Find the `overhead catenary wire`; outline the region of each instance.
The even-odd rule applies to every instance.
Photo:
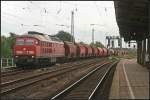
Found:
[[[2,15],[6,15],[8,17],[12,17],[12,19],[17,19],[15,20],[19,21],[23,23],[24,19],[25,20],[27,21],[24,21],[30,23],[31,21],[27,19],[31,17],[25,17],[19,16],[17,13],[17,15],[13,13],[14,14],[6,12],[2,12]],[[39,21],[41,21],[39,19],[35,18],[34,20],[38,22]],[[14,20],[10,20],[8,21],[12,21]]]
[[[21,24],[22,23],[22,19],[20,19],[18,20],[18,18],[13,16],[4,15],[5,14],[1,15],[1,17],[4,17],[4,18],[1,18],[1,21],[3,21],[8,23],[9,22],[9,23],[12,23],[13,22],[13,24],[17,24],[15,23],[16,21]],[[5,19],[7,19],[6,21]],[[4,18],[5,18],[5,19]]]
[[[39,6],[36,4],[32,2],[30,2],[31,6],[35,5],[33,6],[37,8],[40,10],[40,14],[42,18],[43,22],[42,20],[43,24],[46,22],[47,22],[46,15],[50,14],[51,16],[49,17],[52,17],[56,20],[63,21],[61,19],[54,15],[50,13],[47,9],[47,8]],[[44,19],[45,19],[45,20],[44,21]]]
[[[104,25],[102,19],[102,18],[99,7],[97,6],[96,1],[93,1],[94,4],[97,10],[99,16],[101,20],[100,23],[101,21],[102,25]],[[106,27],[106,24],[105,25]]]
[[[99,9],[96,3],[96,1],[93,1],[94,5],[95,5],[99,15],[101,18],[101,14]]]
[[[5,12],[2,12],[2,16],[6,16],[5,19],[2,19],[6,22],[5,20],[7,19],[7,23],[10,22],[8,23],[12,23],[13,20],[13,24],[15,20],[15,23],[17,20],[18,24],[14,24],[17,25],[18,27],[22,27],[20,26],[24,27],[22,25],[25,24],[24,21],[26,19],[26,22],[27,23],[29,24],[31,21],[27,19],[25,18],[27,18],[27,17],[23,18],[23,17],[13,14]],[[28,19],[29,18],[30,18],[29,16]]]
[[[60,1],[59,11],[58,9],[57,14],[59,14],[61,12],[62,8],[62,1]]]
[[[49,17],[53,17],[58,23],[58,20],[64,24],[64,22],[68,22],[67,21],[70,22],[70,20],[68,21],[68,18],[62,17],[62,15],[60,16],[56,15],[56,11],[55,13],[51,13],[51,8],[50,10],[47,8],[40,5],[39,7],[39,4],[38,4],[33,1],[29,1],[29,2],[31,5],[26,6],[29,7],[30,7],[34,5],[34,7],[35,7],[40,10],[41,17],[42,16]],[[79,6],[90,6],[86,4],[80,4],[71,2],[59,1],[59,9],[58,10],[62,9],[60,10],[62,11],[63,10],[62,5],[62,4],[66,4],[66,3],[70,5],[75,7],[76,9],[78,5]],[[106,8],[104,7],[102,7],[97,4],[95,5],[97,5],[96,8],[98,12],[100,17],[102,17],[100,15],[101,13],[100,8]],[[30,9],[29,13],[30,12],[31,14],[32,10],[33,10],[35,9]],[[68,17],[70,14],[70,12],[68,12]],[[105,11],[107,11],[107,9],[108,11],[107,6]],[[94,7],[92,5],[91,3],[91,7]],[[27,10],[26,10],[27,12],[29,11]],[[48,19],[49,18],[45,19],[48,20]],[[26,9],[28,9],[27,7]],[[53,9],[52,11],[54,11]],[[60,15],[60,12],[59,13]],[[49,15],[51,16],[48,16]]]
[[[18,16],[21,14],[25,13],[30,12],[28,9],[30,9],[30,6],[29,5],[25,6],[17,6],[17,4],[16,2],[16,6],[12,5],[11,5],[8,7],[7,8],[8,9],[9,9],[11,10],[7,10],[3,12],[2,10],[1,14],[6,14],[7,16],[11,16],[16,19],[16,18],[22,21],[26,19],[27,18],[31,18],[26,16],[27,17]],[[11,9],[12,10],[12,9],[17,13],[12,13]],[[27,11],[28,12],[22,12],[25,10],[27,9]],[[35,19],[37,19],[38,20],[36,16]],[[26,4],[28,3],[26,2],[25,2]],[[6,8],[5,8],[2,9],[6,9]],[[28,15],[30,14],[25,14]],[[19,14],[18,12],[19,10]],[[11,19],[11,21],[12,21],[12,20]],[[27,21],[28,21],[28,20],[27,19]],[[29,22],[30,22],[30,21],[29,20]]]
[[[37,4],[34,3],[35,2],[29,1],[28,3],[29,3],[27,6],[24,7],[20,7],[22,10],[26,10],[27,12],[30,12],[30,17],[33,14],[31,13],[32,9],[30,9],[30,6],[33,6],[39,9],[40,10],[40,15],[41,15],[41,17],[45,16],[45,14],[50,14],[51,16],[50,17],[53,17],[55,20],[58,20],[64,23],[65,22],[65,20],[68,20],[68,18],[61,17],[61,18],[56,15],[52,13],[49,13],[49,11],[47,10],[48,9],[37,5]],[[61,5],[62,5],[61,1],[60,1],[60,9],[62,9]],[[31,4],[31,5],[28,5]],[[30,9],[30,10],[29,10]],[[44,14],[44,15],[43,15]],[[69,15],[68,15],[69,16]],[[63,20],[62,20],[63,19]]]
[[[50,17],[52,16],[53,18],[62,22],[63,21],[64,24],[64,20],[68,20],[68,18],[62,17],[61,18],[57,16],[57,13],[56,14],[54,13],[51,13],[47,8],[44,7],[43,8],[39,7],[37,4],[34,4],[35,6],[38,7],[39,9],[44,9],[45,14],[47,14],[47,15],[51,15]],[[56,11],[60,13],[60,11],[62,11],[62,1],[60,1],[60,7],[59,7],[59,11]],[[41,14],[42,17],[42,14]],[[62,19],[64,19],[62,20]],[[32,4],[33,4],[33,3]],[[42,10],[41,10],[42,11]]]
[[[73,4],[74,3],[62,2],[62,1],[59,1],[61,3],[59,4],[60,6],[59,6],[59,10],[57,12],[58,15],[62,9],[62,3],[65,4],[66,3],[70,5],[70,4],[74,6],[76,6],[81,4],[77,4],[77,3],[76,4]],[[99,10],[100,6],[97,5],[97,4],[95,4],[99,14],[101,16],[100,10]],[[49,14],[49,11],[46,8],[43,10]],[[54,16],[55,19],[58,19],[58,16],[51,14],[52,16]],[[102,7],[102,8],[105,8],[105,12],[107,11],[107,7]],[[65,18],[63,17],[63,19],[65,19],[68,20],[68,18]],[[41,8],[39,6],[36,5],[38,8]],[[82,3],[81,5],[83,5]],[[111,7],[111,8],[113,8]],[[96,3],[96,2],[95,2]],[[33,3],[32,3],[33,4]],[[34,4],[35,5],[35,4]],[[76,7],[77,8],[77,7]],[[57,18],[56,18],[57,17]],[[60,18],[59,19],[60,19]]]
[[[13,14],[9,13],[3,12],[2,16],[6,16],[5,17],[1,19],[8,22],[12,22],[16,23],[16,21],[21,24],[23,23],[25,19],[20,16],[17,16]],[[28,20],[26,20],[26,23],[30,23],[30,21]],[[5,18],[5,19],[4,20],[4,18]]]
[[[79,6],[84,6],[89,7],[93,7],[93,5],[83,4],[79,4],[75,3]],[[112,6],[113,7],[109,6],[106,6],[96,5],[100,8],[115,8]],[[66,1],[66,3],[64,0],[63,4],[70,5],[74,5],[76,4],[72,3]]]

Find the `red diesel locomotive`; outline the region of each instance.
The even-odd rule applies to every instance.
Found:
[[[68,42],[66,41],[64,42],[59,39],[55,37],[41,33],[32,31],[29,31],[28,34],[16,37],[16,43],[14,47],[14,56],[15,62],[18,67],[22,67],[28,65],[39,65],[37,66],[46,65],[54,64],[57,62],[65,62],[65,61],[77,59],[82,58],[97,57],[101,57],[108,56],[109,54],[108,49],[104,48],[102,48],[90,47],[90,46],[77,43]]]

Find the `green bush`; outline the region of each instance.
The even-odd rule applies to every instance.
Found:
[[[1,36],[1,57],[4,58],[11,58],[13,55],[13,48],[15,41],[15,37],[14,33],[10,33],[10,36],[9,37]]]

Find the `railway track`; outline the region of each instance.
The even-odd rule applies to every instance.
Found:
[[[63,74],[67,72],[71,72],[69,71],[74,70],[84,66],[85,67],[86,65],[93,64],[101,60],[92,60],[91,62],[91,60],[88,62],[86,62],[82,63],[84,62],[77,63],[69,67],[67,66],[63,68],[63,67],[59,69],[51,71],[46,72],[44,73],[40,73],[40,74],[29,77],[19,79],[10,81],[3,83],[1,83],[1,88],[2,86],[1,91],[1,95],[5,95],[16,91],[25,87],[41,81],[44,80],[57,76]]]
[[[1,73],[1,77],[5,77],[17,74],[21,73],[30,72],[28,71],[33,71],[33,68],[32,70],[30,69],[25,69],[14,67],[9,67],[11,68],[6,68],[2,69]],[[44,68],[40,68],[38,69],[42,69]],[[64,64],[65,65],[68,63]],[[59,65],[54,65],[57,66]],[[34,70],[36,70],[35,68]]]
[[[14,75],[20,73],[25,72],[25,70],[18,68],[12,68],[8,70],[3,72],[2,70],[1,77],[4,77],[10,75]]]
[[[93,70],[91,71],[83,77],[68,87],[62,91],[58,93],[54,96],[49,99],[54,100],[97,100],[92,98],[94,97],[95,97],[95,96],[97,92],[96,92],[104,81],[105,81],[106,77],[117,62],[112,63],[108,62],[106,63],[105,63],[99,66]]]
[[[66,67],[70,66],[71,67],[73,65],[77,65],[82,63],[86,63],[92,61],[92,59],[86,59],[88,60],[84,60],[79,62],[80,61],[66,63],[62,64],[57,64],[53,66],[44,68],[33,69],[29,69],[17,71],[13,71],[9,73],[4,75],[2,73],[1,76],[1,83],[10,81],[14,80],[18,80],[22,78],[28,77],[39,74],[40,73],[46,72],[50,70],[52,70],[50,71],[56,70],[60,68],[61,70],[62,67]]]
[[[89,60],[89,61],[92,59],[87,59],[87,60],[80,61],[72,62],[61,64],[57,64],[50,67],[47,67],[35,69],[23,69],[15,67],[16,68],[11,68],[7,71],[1,73],[1,77],[8,77],[13,75],[14,76],[21,73],[25,73],[28,72],[26,73],[31,72],[37,70],[52,70],[50,69],[54,70],[52,69],[57,69],[57,67],[62,66],[69,66],[70,64],[70,66],[74,64],[77,64],[83,62],[87,62]]]
[[[49,67],[34,69],[23,69],[19,68],[15,67],[17,68],[12,68],[7,71],[1,73],[2,78],[3,77],[7,77],[13,75],[20,74],[18,73],[23,73],[30,72],[34,70],[41,70],[48,69]],[[62,65],[67,65],[69,63],[66,63]],[[57,66],[59,65],[54,65],[55,68]],[[53,67],[53,66],[51,66],[50,69],[52,67]]]

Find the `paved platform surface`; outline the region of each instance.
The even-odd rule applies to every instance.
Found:
[[[118,64],[116,68],[116,70],[114,74],[113,81],[111,88],[110,95],[109,94],[109,99],[149,99],[149,70],[146,68],[136,63],[136,59],[129,60],[125,59],[123,60],[121,60]]]

